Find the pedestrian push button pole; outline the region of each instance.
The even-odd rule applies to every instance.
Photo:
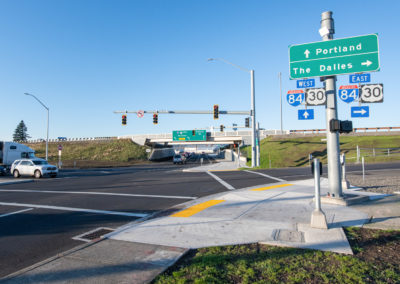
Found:
[[[315,208],[313,212],[312,211],[311,222],[311,227],[315,228],[324,229],[328,229],[325,213],[321,210],[320,189],[320,182],[321,166],[319,159],[315,158],[313,161],[313,165],[315,184]]]

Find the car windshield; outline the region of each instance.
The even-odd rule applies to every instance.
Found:
[[[46,161],[36,160],[32,162],[36,165],[45,165],[49,163]]]

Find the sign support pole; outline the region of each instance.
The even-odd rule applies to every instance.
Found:
[[[251,115],[252,131],[251,136],[252,144],[251,142],[252,154],[252,161],[251,163],[253,168],[257,166],[257,158],[256,139],[256,125],[255,106],[255,93],[254,70],[250,70],[251,78]]]
[[[339,133],[330,131],[330,120],[338,118],[337,110],[336,87],[336,76],[329,76],[324,79],[327,100],[326,103],[326,117],[327,139],[328,174],[329,184],[329,192],[333,198],[341,199],[343,198],[341,180],[340,158]],[[333,40],[334,30],[334,23],[331,10],[321,14],[321,25],[320,34],[322,37],[323,41]]]

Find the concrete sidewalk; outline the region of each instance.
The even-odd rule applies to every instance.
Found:
[[[371,220],[368,210],[361,210],[356,207],[322,204],[322,209],[327,216],[328,230],[310,228],[311,213],[314,209],[314,180],[307,180],[261,185],[217,194],[185,203],[181,210],[171,215],[129,224],[108,235],[105,240],[82,247],[17,273],[14,278],[9,279],[6,283],[147,283],[175,262],[190,249],[214,246],[253,243],[257,242],[265,244],[322,250],[348,254],[353,254],[341,226],[362,226]],[[321,179],[321,194],[326,194],[328,187],[327,179]],[[371,199],[386,196],[369,193]],[[364,208],[372,207],[365,204]],[[358,194],[353,189],[352,194]]]

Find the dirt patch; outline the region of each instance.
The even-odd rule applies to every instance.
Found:
[[[381,173],[380,175],[373,175],[367,174],[363,180],[362,175],[358,175],[352,174],[347,175],[347,179],[351,185],[364,188],[364,190],[373,192],[389,194],[393,194],[395,192],[400,192],[400,176],[393,174],[385,174]]]
[[[356,257],[362,260],[378,264],[385,264],[392,265],[397,268],[398,272],[400,272],[400,231],[388,231],[372,229],[358,228],[346,228],[345,230],[350,244]]]

